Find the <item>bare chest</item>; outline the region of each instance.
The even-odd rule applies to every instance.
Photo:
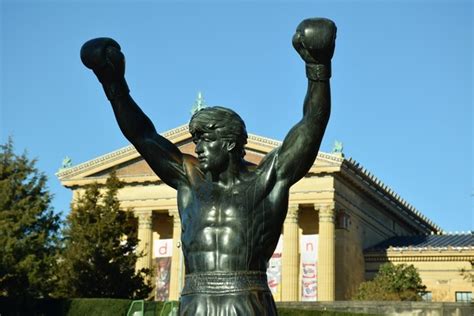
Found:
[[[241,186],[225,190],[214,186],[204,186],[197,189],[190,204],[189,212],[194,215],[193,220],[194,224],[198,224],[208,227],[232,227],[236,228],[249,217],[259,203],[259,201],[252,201],[248,193],[249,188],[245,186]]]
[[[264,250],[272,248],[280,233],[278,219],[274,212],[278,205],[272,202],[268,197],[258,193],[253,184],[236,186],[226,190],[211,184],[196,188],[178,191],[178,200],[181,218],[183,250],[188,271],[207,271],[216,269],[227,270],[240,270],[250,266],[257,270],[263,267],[262,258],[267,258],[269,254],[263,254]],[[270,234],[275,229],[275,236]]]

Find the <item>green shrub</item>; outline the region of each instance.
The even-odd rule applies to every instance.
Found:
[[[297,309],[282,308],[278,308],[278,315],[281,316],[360,316],[365,314],[355,313],[344,312],[330,311],[319,311],[315,310]]]
[[[2,298],[0,301],[0,307],[1,315],[18,316],[22,315],[41,316],[47,316],[51,315],[58,316],[85,316],[83,315],[94,316],[125,315],[132,300],[120,299],[97,299],[95,298],[85,299],[20,299]]]
[[[70,316],[81,316],[88,315],[93,316],[126,315],[126,314],[131,303],[131,300],[123,299],[117,299],[85,298],[79,299],[70,299],[70,305],[65,315]]]
[[[24,315],[39,316],[47,316],[51,315],[56,316],[111,316],[109,315],[117,316],[126,315],[132,301],[125,299],[84,298],[76,299],[25,299],[21,300],[17,299],[0,298],[0,312],[2,316],[20,316]],[[320,311],[305,309],[283,308],[278,308],[278,312],[279,316],[353,316],[362,314],[355,313],[328,311]],[[159,316],[164,306],[164,302],[149,302],[145,301],[145,316],[150,316],[154,315]],[[171,304],[166,304],[163,315],[167,315],[171,309]]]
[[[380,266],[379,271],[375,276],[374,280],[361,283],[357,292],[354,298],[355,300],[370,301],[421,301],[421,293],[424,293],[426,287],[424,286],[417,270],[413,265],[399,264],[395,265],[391,263],[387,263]]]

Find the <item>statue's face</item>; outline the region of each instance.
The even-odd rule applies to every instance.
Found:
[[[192,138],[196,145],[195,151],[201,168],[204,171],[216,172],[220,172],[224,171],[227,167],[229,162],[230,157],[229,152],[229,142],[225,141],[220,138],[214,133],[198,133]]]

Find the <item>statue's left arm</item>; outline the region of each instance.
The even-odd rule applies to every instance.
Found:
[[[293,45],[306,63],[306,74],[308,78],[308,90],[304,101],[303,118],[293,127],[285,138],[281,146],[276,152],[275,163],[276,181],[288,188],[306,175],[316,158],[330,116],[331,100],[330,93],[331,59],[334,52],[336,32],[336,26],[331,20],[318,18],[305,20],[299,24],[293,40]]]

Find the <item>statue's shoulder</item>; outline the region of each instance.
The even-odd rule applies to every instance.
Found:
[[[185,172],[185,174],[191,185],[192,184],[196,184],[196,182],[200,182],[204,178],[204,174],[201,169],[200,169],[198,160],[194,156],[186,154],[184,154],[183,157],[183,165]]]
[[[261,161],[257,167],[257,172],[261,172],[268,171],[269,168],[272,169],[274,168],[278,159],[279,149],[279,147],[274,149],[267,154],[265,156]]]
[[[276,173],[276,164],[278,156],[278,150],[274,150],[269,153],[262,159],[258,165],[253,164],[249,165],[247,169],[249,172],[249,180],[257,180],[258,184],[266,186],[272,184]]]

